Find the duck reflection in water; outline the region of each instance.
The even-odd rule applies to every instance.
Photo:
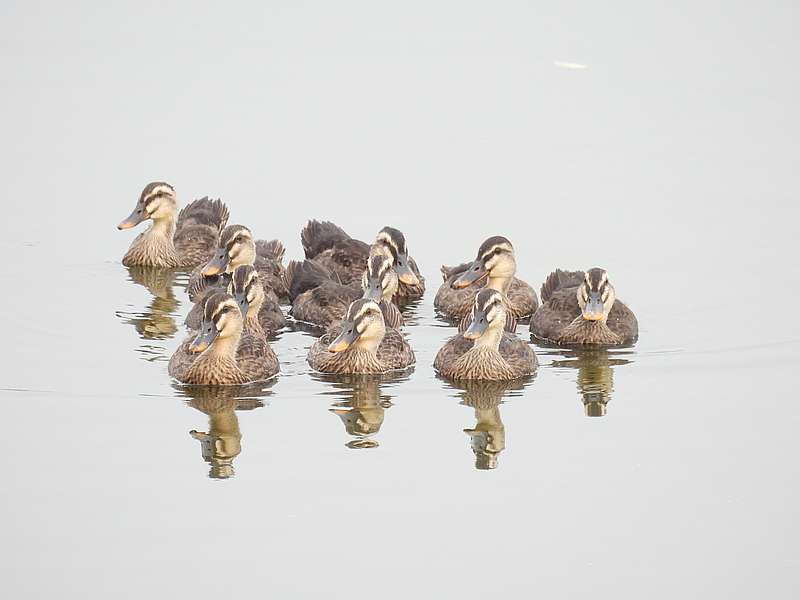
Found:
[[[462,400],[461,404],[474,409],[476,422],[474,426],[463,430],[469,436],[471,447],[475,457],[475,468],[479,470],[489,470],[497,468],[499,455],[506,449],[506,437],[505,426],[501,418],[500,407],[509,391],[521,391],[527,382],[518,380],[510,382],[498,381],[483,381],[475,380],[454,382],[450,385],[462,390],[458,395]]]
[[[601,417],[607,415],[607,407],[613,391],[613,367],[628,364],[633,362],[626,358],[624,352],[614,351],[610,352],[605,348],[578,348],[571,350],[557,352],[563,359],[553,361],[552,366],[562,368],[573,368],[578,369],[577,380],[577,387],[583,402],[585,415],[591,417]]]
[[[392,406],[391,396],[385,393],[387,388],[380,389],[382,384],[408,378],[395,375],[335,375],[314,373],[313,377],[318,380],[328,382],[332,388],[323,394],[337,397],[329,411],[340,418],[348,435],[353,438],[345,444],[348,448],[357,449],[375,448],[380,444],[373,438],[380,430],[383,424],[386,410]]]
[[[208,431],[191,430],[189,433],[192,438],[199,441],[203,460],[209,464],[209,477],[215,479],[227,479],[234,476],[233,461],[242,451],[241,441],[242,437],[236,411],[252,410],[264,406],[262,398],[257,397],[265,395],[265,385],[248,386],[175,386],[181,395],[185,397],[187,404],[208,416]]]
[[[130,281],[143,286],[152,294],[152,301],[140,312],[117,311],[116,315],[126,324],[130,324],[134,326],[140,337],[144,340],[162,340],[171,338],[176,334],[178,327],[175,318],[180,304],[174,293],[174,286],[176,274],[174,270],[154,267],[135,266],[127,267]],[[157,345],[145,344],[138,349],[145,360],[152,361],[167,358],[166,349]]]

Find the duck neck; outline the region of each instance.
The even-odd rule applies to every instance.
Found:
[[[250,333],[263,334],[264,332],[259,319],[259,307],[249,306],[244,325],[244,330]]]
[[[495,322],[500,323],[499,327],[494,325],[486,330],[486,332],[479,338],[475,340],[473,348],[478,350],[498,352],[499,350],[499,346],[503,333],[503,323],[505,322],[505,318],[496,317]]]
[[[208,349],[206,352],[210,358],[225,359],[230,359],[235,360],[240,335],[230,335],[223,337],[218,337]],[[238,332],[241,333],[241,328]]]
[[[501,275],[495,277],[489,276],[487,284],[487,288],[495,290],[500,292],[506,294],[509,288],[511,283],[512,277],[505,275]]]

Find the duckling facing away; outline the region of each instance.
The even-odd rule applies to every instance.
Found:
[[[454,267],[441,266],[444,282],[439,289],[434,300],[434,306],[442,315],[452,320],[461,321],[459,330],[464,331],[469,325],[468,319],[477,294],[483,288],[496,290],[502,293],[503,300],[506,304],[508,321],[505,328],[512,333],[516,328],[516,321],[527,317],[534,313],[538,306],[536,294],[531,286],[515,277],[516,263],[513,246],[507,238],[500,236],[493,236],[484,241],[480,247],[475,261]]]
[[[471,323],[468,329],[448,340],[438,353],[434,362],[435,369],[444,377],[455,380],[475,379],[500,381],[515,379],[533,374],[538,366],[536,356],[532,348],[514,335],[504,331],[506,320],[506,302],[501,292],[488,288],[480,291],[475,298]]]
[[[228,219],[228,209],[219,199],[211,200],[206,197],[192,202],[178,213],[175,190],[170,184],[163,182],[152,182],[145,187],[132,213],[118,225],[118,229],[123,230],[132,228],[149,218],[153,223],[147,230],[136,237],[121,262],[126,266],[152,266],[166,268],[175,268],[185,266],[195,266],[208,260]]]
[[[361,298],[351,304],[335,338],[331,333],[327,333],[314,343],[309,352],[307,359],[312,368],[324,373],[384,373],[392,370],[403,369],[415,363],[415,357],[413,351],[401,333],[395,329],[386,329],[382,313],[378,304],[371,299]]]
[[[615,290],[608,278],[607,272],[600,268],[593,268],[586,272],[556,270],[549,275],[541,289],[543,305],[533,316],[530,327],[532,337],[562,345],[624,345],[634,343],[638,337],[638,322],[633,312],[624,304],[616,299]]]
[[[184,383],[199,385],[233,385],[265,380],[277,374],[279,367],[277,358],[262,334],[243,333],[244,321],[241,310],[235,299],[227,293],[214,293],[206,300],[200,332],[186,340],[171,357],[168,368],[169,374]]]
[[[344,317],[351,303],[361,297],[371,299],[380,305],[386,326],[397,329],[403,325],[402,314],[392,300],[398,289],[398,279],[391,257],[383,254],[375,254],[368,259],[359,287],[355,282],[345,285],[331,279],[334,275],[321,264],[308,260],[299,263],[292,261],[287,268],[287,285],[292,303],[291,315],[300,321],[326,327],[330,327]]]

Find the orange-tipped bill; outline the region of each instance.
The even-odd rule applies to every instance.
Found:
[[[354,323],[346,321],[342,323],[342,328],[341,332],[328,347],[328,351],[335,353],[341,352],[348,349],[356,340],[359,336],[359,334],[356,330]]]
[[[399,281],[407,285],[417,285],[420,283],[417,276],[410,267],[407,256],[403,255],[399,255],[395,264],[395,270],[398,277]]]
[[[593,292],[589,292],[589,297],[582,310],[583,319],[590,321],[600,321],[604,319],[604,306],[599,292],[591,291]]]
[[[148,218],[148,217],[143,208],[138,205],[131,214],[118,225],[118,230],[126,230],[132,228],[136,226]]]
[[[190,344],[189,348],[190,352],[197,353],[202,352],[210,346],[216,338],[218,334],[218,331],[213,323],[208,322],[204,320],[202,323],[200,332]]]
[[[480,260],[476,260],[470,265],[468,269],[452,282],[451,286],[455,289],[460,289],[465,288],[474,283],[479,282],[488,276],[488,272]]]
[[[213,256],[203,268],[201,272],[202,276],[210,276],[217,275],[224,272],[227,268],[230,261],[230,258],[226,249],[224,248],[218,248],[215,252]]]

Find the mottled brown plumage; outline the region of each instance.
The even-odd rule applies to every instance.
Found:
[[[304,250],[306,259],[312,260],[321,265],[331,273],[337,281],[343,284],[358,283],[365,268],[369,253],[369,245],[364,242],[352,238],[338,226],[330,222],[310,220],[301,232],[301,240]]]
[[[344,319],[340,325],[338,335],[327,333],[314,343],[308,354],[308,362],[316,370],[328,373],[382,373],[398,369],[402,369],[414,364],[415,359],[413,351],[401,333],[395,329],[386,329],[380,308],[377,303],[367,299],[359,299],[351,304]],[[331,348],[344,337],[346,349],[335,351]]]
[[[638,337],[638,323],[634,314],[627,306],[612,295],[610,299],[611,306],[605,319],[591,320],[585,319],[579,301],[579,290],[587,279],[587,273],[580,271],[568,271],[556,270],[549,275],[541,290],[544,302],[531,319],[530,329],[532,337],[560,345],[622,345],[634,343]],[[597,277],[602,276],[603,270],[593,268]]]
[[[507,309],[501,292],[490,289],[483,289],[476,295],[473,311],[475,319],[468,330],[453,337],[447,341],[437,354],[434,363],[435,369],[444,377],[456,380],[472,379],[489,380],[512,380],[532,374],[538,365],[534,351],[529,345],[504,329]]]
[[[536,294],[532,287],[514,276],[516,265],[513,248],[508,240],[501,236],[493,236],[484,241],[479,250],[475,261],[452,267],[442,266],[443,283],[439,289],[434,300],[434,305],[439,314],[452,321],[468,326],[468,319],[478,292],[485,288],[490,288],[502,292],[506,298],[508,320],[505,328],[511,332],[515,332],[517,321],[530,317],[539,305]],[[454,287],[458,282],[470,279],[470,273],[476,273],[474,280],[465,287],[458,288]],[[483,275],[477,275],[479,270]]]
[[[132,214],[119,225],[120,230],[130,228],[148,219],[153,221],[151,226],[135,238],[122,261],[125,266],[152,266],[166,268],[193,266],[208,260],[216,244],[217,239],[228,218],[228,208],[219,200],[212,200],[206,197],[192,202],[177,213],[177,200],[173,187],[164,182],[154,182],[146,185]]]
[[[243,332],[244,321],[239,307],[233,297],[225,293],[215,293],[206,300],[202,325],[200,331],[186,339],[173,355],[168,366],[169,374],[184,383],[200,385],[221,385],[240,384],[268,379],[279,371],[278,360],[262,333]],[[198,353],[193,351],[193,347],[198,341],[199,336],[215,333],[208,347]]]

